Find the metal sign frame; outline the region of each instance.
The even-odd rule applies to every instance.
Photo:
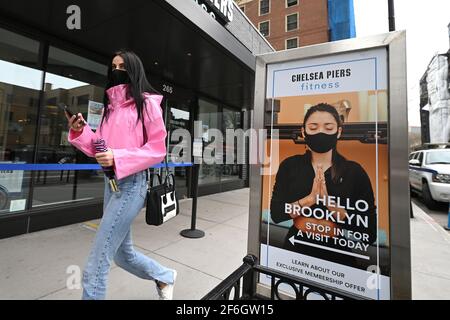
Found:
[[[389,202],[390,248],[391,286],[391,299],[411,299],[411,265],[410,242],[410,201],[408,171],[408,132],[407,101],[406,48],[406,31],[399,31],[357,39],[352,39],[327,43],[261,55],[257,56],[256,65],[255,94],[255,105],[253,115],[253,129],[264,129],[264,110],[266,95],[267,65],[271,64],[303,59],[346,53],[378,48],[386,48],[388,60],[388,126]],[[250,164],[250,206],[248,244],[248,253],[260,258],[261,201],[262,193],[262,185],[261,164]],[[256,140],[249,143],[258,143]]]

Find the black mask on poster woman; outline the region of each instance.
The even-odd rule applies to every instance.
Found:
[[[110,88],[118,85],[125,84],[129,84],[131,81],[127,71],[119,69],[116,69],[111,72],[111,75],[108,81],[107,88]]]
[[[334,134],[330,134],[320,133],[312,135],[308,135],[305,131],[305,141],[309,148],[313,151],[319,153],[325,153],[335,148],[337,144],[338,131]]]

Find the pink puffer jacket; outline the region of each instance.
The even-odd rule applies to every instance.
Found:
[[[114,168],[117,179],[121,179],[130,175],[148,168],[153,165],[160,163],[164,158],[166,154],[166,145],[165,141],[167,134],[163,119],[161,106],[160,105],[163,97],[160,95],[145,93],[145,105],[147,112],[144,112],[144,121],[148,139],[147,143],[144,146],[143,130],[141,121],[137,122],[137,113],[136,106],[133,99],[126,99],[127,85],[119,85],[106,90],[110,103],[108,107],[110,110],[108,121],[104,121],[102,127],[94,133],[87,124],[80,133],[71,129],[69,133],[69,142],[74,146],[90,157],[94,157],[96,152],[91,141],[102,137],[106,142],[107,146],[113,151],[115,165]]]

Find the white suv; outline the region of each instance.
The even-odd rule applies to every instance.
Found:
[[[421,193],[426,206],[431,209],[436,207],[436,202],[450,202],[450,149],[428,149],[414,152],[411,153],[409,157],[409,179],[411,192],[416,192]]]

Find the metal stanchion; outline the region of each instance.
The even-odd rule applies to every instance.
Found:
[[[193,194],[192,205],[191,224],[191,228],[183,230],[179,233],[183,236],[189,238],[201,238],[205,236],[205,234],[203,231],[196,229],[197,205],[198,190],[199,170],[199,164],[201,161],[203,154],[203,141],[200,137],[193,140],[193,150],[192,154],[194,159],[192,169],[192,180]]]
[[[193,193],[192,208],[191,223],[191,227],[192,228],[183,230],[179,233],[184,237],[189,238],[201,238],[205,236],[205,235],[204,231],[196,229],[196,222],[197,206],[198,184],[199,169],[199,165],[194,163],[192,168],[193,172],[192,178],[193,180]]]

